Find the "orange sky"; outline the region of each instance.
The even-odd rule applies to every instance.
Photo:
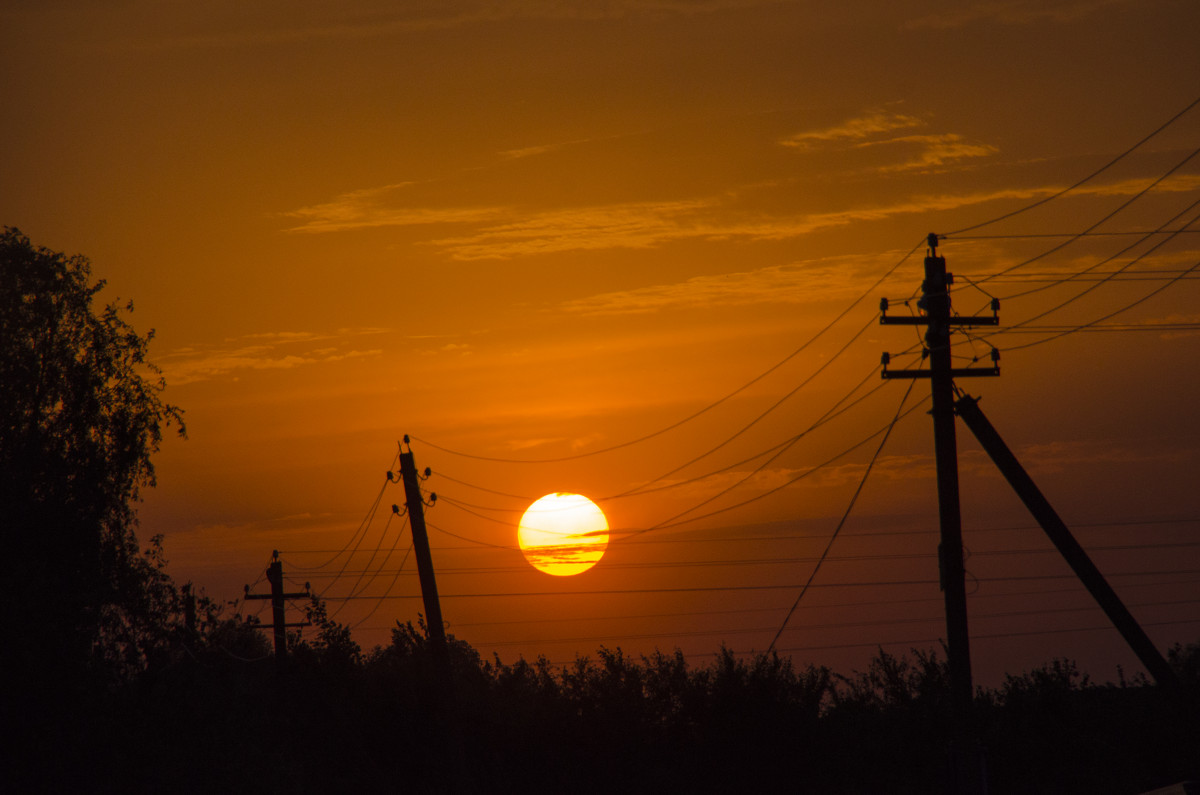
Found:
[[[731,466],[802,432],[878,368],[879,354],[912,346],[913,329],[875,325],[880,296],[899,301],[919,291],[922,248],[874,291],[870,287],[931,231],[954,232],[1050,196],[1100,168],[1197,98],[1199,6],[1184,0],[803,3],[760,0],[561,2],[258,3],[50,2],[0,9],[0,68],[7,94],[0,218],[49,248],[87,255],[109,286],[103,296],[135,299],[134,326],[158,332],[152,350],[189,422],[189,441],[167,440],[157,460],[160,481],[141,509],[143,538],[162,531],[173,574],[232,600],[280,548],[288,575],[311,581],[368,647],[420,610],[413,560],[394,575],[409,541],[387,517],[403,490],[390,485],[365,535],[352,542],[406,433],[448,449],[499,459],[556,459],[621,444],[676,424],[777,364],[861,298],[824,336],[762,380],[695,420],[638,444],[560,464],[469,460],[414,440],[415,458],[442,499],[428,515],[446,621],[482,652],[566,659],[604,644],[635,652],[679,647],[701,663],[723,642],[739,652],[767,646],[849,503],[877,441],[767,497],[706,519],[615,541],[595,569],[565,581],[535,572],[514,548],[517,519],[532,500],[552,491],[582,492],[602,504],[614,531],[649,528],[703,503],[689,518],[760,496],[873,434],[893,417],[906,385],[893,381],[716,500],[764,460]],[[964,382],[1160,647],[1200,635],[1200,502],[1195,329],[1079,333],[1021,350],[1046,334],[1002,334],[1002,378]],[[1078,326],[1165,288],[1108,323],[1198,323],[1200,291],[1182,272],[1200,262],[1200,234],[1180,234],[1132,265],[1160,236],[1120,256],[1138,238],[1093,235],[973,289],[976,282],[1064,242],[1011,235],[1081,232],[1106,217],[1200,145],[1200,107],[1079,189],[1015,217],[943,243],[960,312],[973,313],[999,295],[1005,327],[1080,296],[1033,326]],[[898,651],[945,635],[936,580],[936,515],[929,420],[920,408],[898,424],[839,538],[779,644],[801,660],[861,667],[877,643]],[[1102,680],[1138,665],[1077,583],[1068,571],[960,425],[975,667],[981,681],[1067,655]],[[1122,232],[1184,227],[1200,194],[1200,156],[1095,230]],[[710,476],[638,497],[604,500],[671,471],[726,440],[812,376],[812,380],[746,432],[668,481]],[[350,542],[361,552],[348,564],[304,572]],[[1128,268],[1109,283],[1049,279]],[[959,354],[987,353],[988,344],[958,339]]]

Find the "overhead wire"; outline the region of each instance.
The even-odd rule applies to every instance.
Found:
[[[378,575],[378,571],[373,574],[364,586],[363,580],[371,570],[371,565],[382,548],[384,540],[387,535],[392,519],[396,514],[390,513],[379,535],[379,540],[368,558],[367,562],[350,589],[350,594],[361,593],[371,584]],[[391,547],[380,565],[381,570],[398,545],[402,532],[403,527],[397,533]],[[345,573],[345,567],[340,571],[334,582]],[[330,619],[337,615],[339,611],[335,610]]]
[[[672,560],[648,562],[607,562],[607,571],[771,566],[816,563],[818,567],[825,562],[847,563],[937,560],[937,552],[901,552],[864,554],[830,555],[828,544],[825,552],[818,556],[779,556],[759,558],[711,558],[704,560]],[[1191,549],[1200,546],[1200,542],[1153,543],[1096,545],[1087,548],[1090,553]],[[515,573],[529,571],[525,565],[447,566],[439,567],[439,572],[449,575],[487,575]],[[985,558],[990,557],[1035,556],[1060,554],[1057,549],[1048,546],[1041,548],[1026,548],[1007,550],[979,550],[972,553],[973,557]],[[381,567],[373,572],[378,575],[396,573]],[[513,551],[520,551],[519,547],[497,547]],[[827,534],[819,538],[830,542]],[[333,575],[316,575],[315,578]],[[362,572],[372,573],[368,568]]]
[[[816,421],[805,430],[773,446],[734,463],[687,479],[656,486],[649,485],[662,481],[704,458],[716,448],[692,459],[683,465],[629,490],[598,498],[596,502],[606,502],[627,497],[640,496],[688,485],[737,468],[765,456],[790,446],[810,432],[840,416],[887,385],[883,382],[851,402],[845,403],[877,373],[877,369],[873,367],[860,382],[839,399]],[[440,470],[437,475],[457,484],[488,493],[531,502],[533,497],[501,492],[446,475]],[[498,512],[507,512],[513,509],[503,507],[475,505],[443,494],[441,498],[458,507],[465,507]],[[905,353],[894,354],[899,357]]]
[[[947,237],[954,236],[979,229],[1019,215],[1046,204],[1063,196],[1081,187],[1120,162],[1167,129],[1200,104],[1200,97],[1197,97],[1155,129],[1120,154],[1111,159],[1098,169],[1071,185],[1050,195],[1025,206],[985,221],[968,226],[947,234]]]
[[[1155,236],[1158,232],[1150,232],[1129,245],[1086,269],[1072,273],[1058,281],[1003,297],[1006,302],[1040,292],[1078,280],[1085,276],[1094,274],[1095,269],[1115,260]],[[1142,261],[1163,246],[1176,238],[1183,230],[1172,232],[1116,270],[1097,280],[1092,286],[1056,307],[1022,323],[1031,322],[1071,303],[1102,284],[1107,283],[1128,272],[1130,268]],[[1163,224],[1163,226],[1176,222],[1179,218],[1200,205],[1198,198]],[[1194,216],[1183,228],[1186,229],[1197,222]]]
[[[411,434],[412,439],[442,452],[465,458],[498,463],[523,464],[560,463],[612,452],[644,442],[662,435],[686,424],[723,404],[773,373],[800,354],[830,330],[907,261],[925,243],[924,238],[835,317],[802,344],[778,362],[734,390],[683,419],[643,436],[604,448],[568,456],[534,459],[518,459],[477,455],[448,448]]]
[[[891,425],[886,425],[826,460],[807,469],[799,475],[791,478],[782,484],[765,492],[732,505],[702,515],[684,519],[683,517],[700,507],[711,502],[714,498],[707,498],[683,511],[652,525],[634,530],[612,531],[610,543],[622,543],[652,531],[678,526],[718,515],[757,501],[778,492],[827,467],[849,454],[886,431]],[[442,497],[445,502],[459,510],[486,521],[511,527],[511,523],[478,513],[458,503],[452,498]],[[926,398],[907,411],[901,416],[906,416],[929,399]],[[461,536],[456,537],[486,546],[497,546],[484,542],[480,542]],[[726,489],[716,496],[720,497],[730,489]],[[781,446],[777,445],[773,450]]]
[[[676,517],[647,528],[637,531],[635,535],[655,530],[673,527],[709,518],[744,506],[770,496],[829,466],[865,444],[885,431],[889,426],[885,426],[846,449],[821,463],[790,479],[784,483],[765,492],[737,503],[702,515],[676,521]],[[926,402],[927,398],[906,411],[902,416],[906,416],[914,411]]]
[[[366,514],[359,524],[355,532],[342,548],[338,550],[327,560],[314,566],[305,566],[292,561],[288,561],[291,568],[307,571],[325,568],[331,564],[357,541],[361,544],[360,534],[364,537],[373,519],[387,487],[391,480],[389,472],[389,477],[381,487],[376,497],[368,509]],[[394,456],[392,466],[395,465],[396,458]]]
[[[453,599],[553,597],[557,598],[583,596],[742,592],[777,590],[794,591],[802,587],[804,583],[755,583],[753,584],[649,587],[643,588],[604,588],[572,590],[451,592],[439,594],[441,598]],[[809,589],[832,589],[904,587],[938,585],[940,581],[935,578],[910,578],[886,580],[860,580],[825,583],[813,582]],[[983,576],[979,578],[982,583],[1026,583],[1076,579],[1074,572],[1061,574]],[[1107,577],[1152,577],[1190,575],[1200,575],[1200,568],[1177,568],[1136,571],[1118,571],[1105,573]],[[421,594],[388,594],[385,599],[422,599]],[[333,599],[358,600],[376,599],[381,597],[358,594],[354,596],[337,597]]]
[[[595,643],[657,639],[759,634],[774,629],[767,626],[717,627],[704,629],[548,638],[537,638],[516,640],[484,641],[479,645],[490,648],[516,646]],[[934,615],[804,624],[792,627],[793,630],[824,630],[850,628],[887,627],[915,624],[934,624],[944,620],[944,615]],[[986,613],[973,615],[973,619],[986,620],[1075,613],[1097,613],[1102,610],[1098,605],[1089,606],[1005,611],[1001,613]],[[1131,607],[1150,607],[1180,604],[1181,599],[1156,602],[1134,603]],[[1179,623],[1200,621],[1199,617]],[[765,650],[769,654],[774,648],[774,644]],[[1057,631],[1076,631],[1071,627]]]
[[[1200,146],[1190,152],[1182,159],[1116,208],[1082,231],[1073,235],[1065,241],[1031,257],[991,275],[978,279],[976,283],[982,283],[1017,270],[1059,251],[1086,236],[1136,202],[1193,159],[1200,154]],[[938,236],[942,239],[953,239],[953,233]]]
[[[891,423],[886,429],[874,454],[868,463],[857,487],[846,509],[830,537],[828,542],[804,586],[800,591],[771,642],[767,651],[772,650],[813,581],[832,548],[834,542],[844,526],[864,487],[870,474],[894,428],[901,418],[904,405],[912,391],[917,379],[912,379],[902,398]]]
[[[1013,351],[1027,349],[1076,333],[1083,331],[1125,312],[1147,301],[1170,287],[1179,281],[1178,276],[1138,299],[1132,301],[1120,308],[1085,323],[1079,324],[1041,339],[1020,345],[1006,347],[1006,351]],[[1196,272],[1200,267],[1200,260],[1189,268],[1186,273]]]
[[[840,348],[798,385],[778,399],[746,424],[715,446],[672,470],[647,483],[616,496],[621,497],[639,493],[647,486],[668,478],[718,451],[738,438],[764,419],[811,382],[837,360],[868,329],[876,325],[873,317]],[[861,387],[861,382],[842,400],[846,399]]]
[[[410,542],[405,552],[399,567],[384,593],[366,615],[353,625],[352,629],[358,628],[375,614],[384,601],[384,597],[390,595],[404,569],[413,548],[412,536],[410,534]],[[404,524],[408,523],[407,516]]]

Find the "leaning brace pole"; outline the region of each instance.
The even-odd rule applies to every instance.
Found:
[[[1176,687],[1180,683],[1173,670],[1100,572],[978,406],[978,399],[964,393],[955,404],[955,409],[1057,548],[1151,675],[1160,686]]]

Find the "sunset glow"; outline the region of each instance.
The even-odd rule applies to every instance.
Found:
[[[856,0],[821,4],[784,0],[295,2],[113,3],[8,2],[0,13],[0,65],[10,122],[0,126],[0,219],[47,248],[88,257],[106,286],[95,302],[135,301],[132,325],[155,334],[146,359],[162,368],[166,400],[184,409],[189,439],[165,438],[155,459],[157,487],[141,492],[139,539],[161,534],[170,573],[240,616],[272,621],[267,603],[241,601],[277,550],[291,592],[307,581],[367,651],[425,612],[408,517],[385,510],[403,503],[396,442],[409,434],[426,509],[430,554],[448,630],[483,655],[568,662],[604,646],[635,655],[678,649],[691,661],[775,647],[787,656],[849,673],[879,649],[937,648],[946,631],[939,579],[939,517],[928,382],[883,381],[881,355],[896,369],[927,367],[920,328],[880,325],[880,299],[895,317],[916,317],[928,234],[941,233],[956,315],[999,315],[999,325],[954,329],[954,367],[990,366],[993,347],[1002,354],[999,377],[962,382],[1161,650],[1200,638],[1200,411],[1200,104],[1200,2],[1181,0]],[[957,437],[974,663],[980,685],[1060,656],[1075,659],[1099,681],[1142,669],[969,432]],[[543,509],[539,496],[561,487],[587,495],[609,515]],[[876,459],[881,431],[902,414]]]
[[[555,493],[539,498],[522,516],[518,531],[518,542],[528,562],[539,570],[555,576],[568,576],[583,573],[600,561],[608,544],[608,524],[601,509],[581,494]]]

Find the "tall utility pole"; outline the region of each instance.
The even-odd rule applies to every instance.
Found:
[[[992,368],[956,368],[952,367],[950,333],[954,326],[998,325],[998,317],[961,317],[952,315],[949,291],[953,276],[946,271],[945,258],[937,255],[937,234],[929,234],[929,249],[924,262],[925,278],[918,307],[924,310],[924,315],[905,317],[888,317],[886,298],[881,303],[881,325],[926,325],[924,354],[929,358],[929,369],[887,370],[888,358],[884,356],[883,378],[929,378],[931,382],[937,483],[941,540],[939,547],[940,582],[944,597],[947,631],[947,648],[950,679],[953,731],[958,744],[953,750],[954,791],[965,795],[984,792],[985,786],[972,707],[973,695],[965,585],[954,408],[954,377],[997,376],[1000,371],[994,360]]]
[[[428,541],[423,511],[424,505],[414,455],[410,448],[409,452],[400,451],[401,476],[404,484],[408,514],[413,538],[413,546],[417,561],[419,579],[421,587],[428,633],[434,655],[445,665],[448,657],[444,626],[442,617],[433,564]],[[409,440],[406,434],[403,443],[408,444]],[[431,473],[427,468],[426,477]]]
[[[310,622],[287,623],[285,615],[285,599],[310,598],[311,595],[307,586],[304,592],[285,593],[283,589],[283,573],[282,564],[278,557],[278,551],[273,551],[273,561],[266,570],[266,575],[271,588],[271,595],[249,595],[249,585],[245,586],[245,600],[270,599],[272,604],[272,623],[275,655],[278,663],[282,664],[287,654],[286,628],[310,626]]]

